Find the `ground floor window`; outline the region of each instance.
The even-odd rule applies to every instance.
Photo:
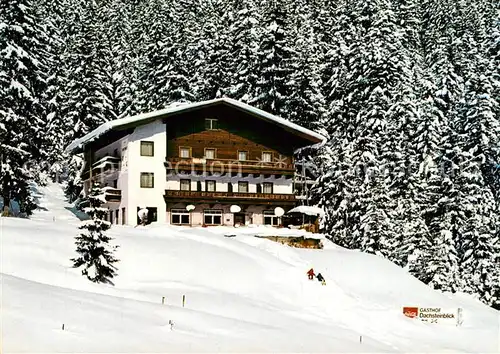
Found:
[[[183,225],[190,224],[190,214],[187,210],[183,209],[172,209],[171,212],[171,224]]]
[[[122,208],[122,225],[125,225],[126,223],[126,208]]]
[[[207,180],[206,183],[206,191],[209,192],[215,192],[216,190],[216,181],[211,180]]]
[[[266,210],[265,212],[264,210],[264,224],[267,225],[278,226],[279,224],[279,217],[275,215],[274,211],[270,210]]]
[[[204,224],[207,225],[221,225],[222,223],[222,210],[209,209],[205,209],[204,212]]]

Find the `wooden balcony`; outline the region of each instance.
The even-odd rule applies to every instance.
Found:
[[[293,176],[295,172],[295,168],[294,164],[289,164],[284,161],[267,162],[252,160],[241,161],[229,159],[213,159],[191,158],[186,158],[168,157],[165,163],[166,168],[170,171],[181,172],[204,172],[221,174],[232,173],[266,174]]]
[[[121,202],[121,191],[122,190],[113,188],[107,187],[104,188],[105,196],[106,201],[111,202]]]
[[[92,175],[93,179],[99,179],[104,176],[108,175],[114,171],[118,171],[120,168],[120,163],[121,161],[119,157],[109,156],[105,156],[92,164]],[[85,169],[81,175],[82,180],[86,180],[90,178],[90,169],[88,166],[88,162],[85,162]]]
[[[222,192],[185,191],[175,190],[166,190],[164,198],[166,202],[190,202],[207,203],[211,204],[215,203],[228,204],[234,203],[249,204],[283,205],[296,205],[296,196],[292,194],[274,194],[252,193]]]

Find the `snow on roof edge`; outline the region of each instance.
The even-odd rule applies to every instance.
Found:
[[[320,140],[319,144],[323,142],[327,139],[322,135],[313,131],[291,122],[287,120],[237,100],[229,98],[221,98],[193,103],[175,103],[164,109],[118,119],[104,123],[97,128],[80,138],[75,140],[66,147],[65,152],[72,152],[83,147],[84,145],[93,141],[114,128],[160,116],[181,112],[185,110],[208,106],[220,102],[225,102],[231,105],[239,108],[243,110],[265,118],[269,120],[292,129],[296,131],[310,136]]]

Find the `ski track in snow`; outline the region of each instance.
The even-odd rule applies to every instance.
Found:
[[[324,250],[294,249],[254,235],[289,232],[266,228],[191,228],[155,225],[135,228],[113,225],[110,234],[118,246],[118,275],[114,287],[90,283],[73,268],[69,259],[74,256],[74,240],[79,222],[72,207],[65,202],[61,185],[51,184],[39,189],[38,197],[40,207],[30,220],[0,218],[1,237],[2,313],[3,346],[6,351],[42,352],[146,352],[485,352],[500,352],[500,314],[467,296],[450,296],[435,292],[386,260],[336,246],[325,240]],[[403,317],[402,306],[441,306],[445,308],[464,307],[465,321],[462,327],[444,324],[432,325]],[[326,277],[327,285],[323,286],[316,279],[308,281],[305,272],[312,267]],[[186,295],[186,306],[182,307],[181,295]],[[231,238],[224,237],[228,232],[237,235]],[[175,321],[170,330],[169,320]]]

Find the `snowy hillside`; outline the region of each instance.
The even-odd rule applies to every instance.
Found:
[[[327,242],[324,250],[300,250],[255,237],[256,234],[277,234],[276,230],[265,228],[186,228],[154,225],[144,228],[113,226],[110,232],[120,246],[117,253],[119,270],[115,287],[92,284],[70,267],[78,221],[65,203],[59,185],[42,188],[41,202],[43,209],[36,212],[31,220],[1,218],[2,344],[4,352],[326,352],[500,352],[500,313],[464,296],[451,298],[432,290],[389,262],[377,257],[343,249]],[[425,323],[402,316],[402,306],[431,306],[464,309],[464,326]],[[308,280],[305,273],[311,267],[325,275],[327,286]],[[183,294],[187,297],[184,309],[181,304]],[[236,232],[238,236],[230,238],[223,235]],[[175,322],[172,330],[168,321]]]

